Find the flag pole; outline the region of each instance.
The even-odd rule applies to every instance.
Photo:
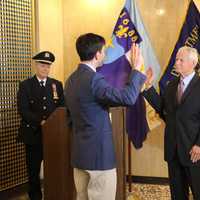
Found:
[[[128,175],[127,179],[128,183],[128,191],[131,192],[132,192],[132,161],[131,156],[132,158],[131,147],[131,141],[128,136]],[[123,124],[124,136],[126,133],[126,108],[123,108]]]
[[[132,161],[131,156],[132,158],[131,147],[131,142],[129,138],[128,139],[128,191],[131,192],[132,192]]]
[[[131,141],[128,136],[128,178],[127,176],[128,180],[127,178],[128,184],[128,191],[131,192],[132,192],[132,166],[131,161],[132,163],[131,155],[132,157],[131,148]],[[121,109],[123,110],[123,125],[124,137],[126,134],[126,108]]]

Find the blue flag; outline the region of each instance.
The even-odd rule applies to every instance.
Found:
[[[128,55],[130,52],[131,45],[133,42],[141,44],[143,43],[144,29],[144,25],[142,31],[142,36],[139,32],[140,27],[136,27],[136,26],[133,20],[136,19],[133,17],[138,16],[138,12],[133,13],[137,8],[135,7],[134,0],[126,0],[126,3],[119,16],[113,32],[112,37],[108,44],[108,48],[106,50],[106,54],[107,56],[104,64],[98,71],[104,75],[106,80],[113,86],[119,88],[123,88],[127,82],[129,75],[131,71],[131,66],[129,62]],[[141,94],[137,100],[135,105],[131,107],[127,108],[126,115],[126,127],[128,135],[136,149],[142,147],[142,144],[146,137],[147,133],[149,130],[146,118],[146,112],[145,103]],[[138,22],[142,22],[140,18]],[[151,63],[153,67],[154,63]],[[141,25],[141,23],[138,24]]]
[[[146,68],[150,67],[153,69],[154,75],[154,86],[157,87],[158,81],[160,78],[160,74],[161,70],[160,65],[157,58],[153,47],[151,43],[151,41],[148,35],[148,33],[144,25],[140,12],[138,8],[135,0],[131,0],[133,1],[126,1],[126,6],[129,11],[131,19],[134,24],[136,28],[139,32],[142,38],[142,42],[139,44],[142,54],[144,58],[144,64]]]
[[[200,53],[200,14],[194,2],[192,0],[189,5],[186,17],[180,33],[179,37],[172,54],[168,65],[159,83],[160,87],[160,89],[161,95],[168,81],[172,80],[177,74],[175,73],[174,66],[177,52],[179,48],[186,45],[187,46],[193,47],[197,49],[198,53]]]
[[[142,38],[142,40],[139,44],[144,60],[145,67],[152,67],[154,74],[154,84],[157,88],[158,79],[160,78],[160,66],[156,56],[149,37],[145,27],[140,13],[135,0],[127,0],[125,5],[130,14],[131,19]],[[132,136],[130,138],[136,142],[134,144],[136,148],[138,148],[142,147],[142,144],[146,137],[146,135],[149,129],[148,128],[146,118],[146,111],[145,102],[142,96],[140,95],[136,103],[133,107],[127,109],[127,118],[126,116],[127,121],[126,126],[127,124],[127,131],[131,134],[128,134]]]

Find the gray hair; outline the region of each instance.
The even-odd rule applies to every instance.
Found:
[[[194,63],[195,67],[197,65],[198,61],[199,54],[198,53],[197,49],[187,46],[184,46],[178,49],[180,50],[177,51],[187,51],[189,55],[188,54],[189,59],[191,59]]]

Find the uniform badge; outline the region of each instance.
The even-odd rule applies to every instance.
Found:
[[[54,100],[58,100],[60,98],[58,96],[56,84],[53,83],[52,86],[53,94],[53,98]]]
[[[50,54],[49,53],[45,53],[45,57],[48,58],[50,57]]]

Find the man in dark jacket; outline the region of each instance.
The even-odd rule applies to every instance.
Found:
[[[164,140],[165,146],[165,159],[168,164],[169,175],[171,195],[172,200],[189,200],[189,185],[191,189],[195,200],[200,200],[200,79],[199,74],[195,73],[195,68],[198,62],[198,53],[196,49],[184,46],[185,47],[180,48],[176,56],[175,69],[180,76],[169,82],[165,89],[163,96],[159,96],[151,85],[153,78],[152,71],[149,70],[147,82],[148,84],[146,89],[143,94],[148,101],[160,115],[166,123]]]
[[[19,139],[25,144],[26,152],[26,160],[29,178],[29,196],[31,200],[42,200],[42,194],[40,184],[40,180],[39,175],[41,166],[41,162],[43,158],[42,136],[41,127],[49,116],[56,108],[60,106],[64,106],[64,99],[62,83],[57,80],[48,77],[50,70],[51,65],[55,59],[54,55],[50,52],[46,51],[43,51],[34,56],[36,73],[34,76],[20,83],[18,92],[17,97],[17,101],[18,109],[22,119],[21,124],[19,131]]]
[[[66,105],[72,122],[73,136],[71,157],[72,165],[74,169],[74,177],[77,194],[77,200],[86,200],[90,199],[97,200],[115,200],[116,186],[116,165],[111,124],[109,116],[109,106],[126,106],[133,105],[135,102],[146,78],[144,74],[139,71],[142,64],[141,56],[138,56],[139,50],[137,47],[133,48],[134,56],[140,58],[134,60],[135,67],[132,71],[128,82],[125,88],[120,90],[112,87],[107,83],[102,75],[96,72],[96,68],[102,64],[105,55],[104,50],[105,41],[103,37],[92,33],[88,33],[81,36],[77,39],[76,44],[77,51],[81,61],[77,69],[69,78],[66,82],[65,90],[63,91],[67,94],[65,97]]]

